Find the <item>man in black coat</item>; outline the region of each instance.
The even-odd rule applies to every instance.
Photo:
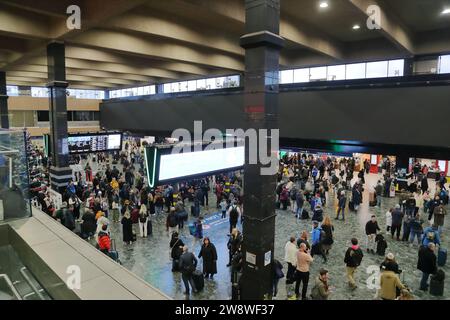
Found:
[[[198,261],[194,254],[188,251],[188,247],[184,245],[183,249],[183,253],[180,258],[179,266],[182,274],[182,280],[185,286],[186,292],[185,290],[185,295],[189,295],[190,291],[189,284],[190,284],[194,293],[197,292],[192,276],[193,273],[196,269]]]
[[[420,290],[427,291],[428,289],[428,279],[431,274],[435,274],[437,270],[436,257],[435,252],[434,254],[435,248],[435,243],[429,243],[428,246],[423,246],[419,249],[417,269],[423,272],[422,277],[420,284]]]
[[[392,220],[391,235],[393,240],[394,234],[395,232],[396,234],[398,242],[400,239],[400,234],[402,223],[403,217],[404,215],[400,208],[400,205],[397,204],[393,212],[392,213]]]
[[[376,244],[375,240],[377,232],[380,231],[377,220],[375,215],[372,215],[370,220],[367,223],[365,227],[365,231],[367,236],[367,252],[371,252],[371,253],[375,254]]]

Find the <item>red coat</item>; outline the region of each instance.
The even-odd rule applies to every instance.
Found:
[[[100,251],[101,250],[105,250],[110,251],[111,247],[111,241],[109,235],[105,233],[100,233],[102,234],[99,234],[98,242]]]

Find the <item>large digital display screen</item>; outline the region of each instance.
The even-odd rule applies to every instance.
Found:
[[[241,147],[228,148],[212,150],[185,153],[161,155],[160,162],[159,177],[159,181],[169,180],[187,176],[196,175],[211,172],[220,171],[243,166],[245,161],[245,149],[242,145]]]
[[[113,133],[115,134],[100,134],[84,135],[68,136],[68,145],[69,153],[72,154],[98,152],[120,150],[121,148],[122,138],[121,134]]]
[[[145,160],[147,171],[148,184],[151,187],[157,186],[160,182],[164,183],[215,173],[238,169],[243,167],[245,162],[245,150],[244,146],[199,151],[180,153],[171,153],[172,148],[161,148],[153,146],[145,147]]]

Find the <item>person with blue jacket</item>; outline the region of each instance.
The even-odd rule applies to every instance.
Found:
[[[440,246],[440,238],[438,230],[438,226],[436,224],[432,224],[434,225],[428,227],[424,229],[423,233],[422,244],[423,246],[427,247],[429,243],[433,243]]]
[[[311,252],[311,256],[313,257],[315,253],[321,255],[325,263],[327,262],[327,258],[322,248],[322,242],[323,238],[322,234],[322,230],[319,226],[319,222],[317,221],[313,221],[313,229],[311,232],[311,246],[312,244]]]

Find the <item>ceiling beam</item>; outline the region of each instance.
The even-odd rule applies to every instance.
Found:
[[[148,36],[153,36],[161,38],[184,42],[198,46],[216,50],[240,56],[244,56],[244,51],[239,45],[239,34],[234,35],[228,32],[214,28],[206,28],[198,24],[192,23],[169,14],[152,10],[148,13],[141,10],[137,10],[115,17],[108,22],[106,27],[121,30],[125,30],[144,34]]]
[[[243,59],[232,56],[210,52],[203,52],[179,43],[147,38],[141,35],[133,35],[121,32],[110,30],[89,30],[70,40],[70,43],[80,44],[80,45],[112,50],[119,52],[146,57],[163,59],[175,61],[192,63],[207,66],[242,71],[244,67]]]
[[[406,27],[402,25],[399,18],[395,16],[392,12],[383,7],[380,1],[376,0],[348,0],[350,4],[351,4],[359,10],[364,14],[370,17],[371,13],[367,12],[369,5],[377,5],[380,9],[380,25],[378,31],[380,32],[400,50],[406,54],[412,55],[415,53],[413,39],[410,31]]]

